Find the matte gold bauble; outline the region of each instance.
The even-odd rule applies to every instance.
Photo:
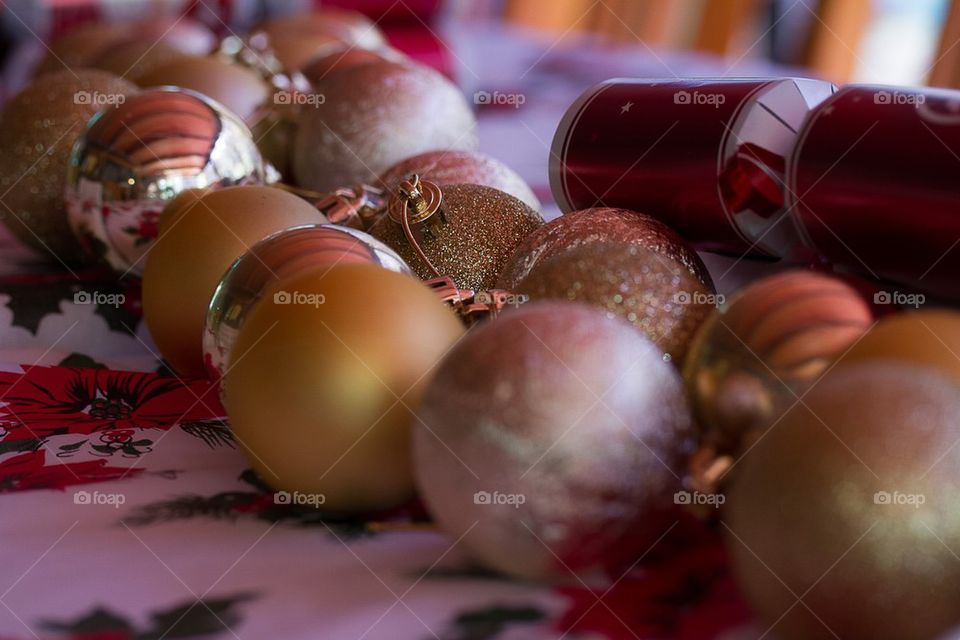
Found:
[[[684,366],[684,378],[706,445],[721,452],[735,454],[749,443],[759,429],[775,419],[810,384],[820,376],[835,359],[857,341],[872,324],[872,315],[866,303],[854,289],[837,278],[804,271],[790,271],[762,279],[746,287],[714,312],[698,332]]]
[[[960,313],[948,310],[924,310],[891,315],[883,318],[841,357],[840,364],[890,359],[934,367],[960,381]]]
[[[449,185],[442,189],[441,213],[434,215],[446,220],[420,236],[418,244],[439,274],[452,277],[458,287],[480,291],[493,288],[500,272],[516,246],[543,223],[540,214],[513,196],[489,187],[469,184]],[[370,234],[394,249],[421,278],[428,279],[438,276],[421,258],[407,237],[401,225],[388,215],[384,215],[370,230]]]
[[[580,210],[564,215],[549,222],[532,234],[518,247],[501,276],[498,287],[511,290],[533,270],[537,264],[569,249],[597,242],[621,242],[630,243],[653,251],[667,260],[681,264],[708,289],[713,289],[713,284],[705,266],[695,251],[671,229],[652,217],[630,210],[604,207]]]
[[[594,242],[576,246],[537,264],[529,274],[511,290],[533,300],[556,299],[582,302],[601,308],[611,315],[620,316],[645,333],[662,351],[666,359],[682,363],[694,333],[715,306],[714,292],[694,276],[681,264],[642,246],[619,242]]]
[[[401,160],[429,150],[451,148],[472,150],[477,144],[475,117],[460,90],[440,73],[421,65],[383,62],[356,66],[339,73],[331,73],[314,87],[324,100],[314,108],[304,109],[294,143],[293,170],[298,186],[322,192],[360,183],[375,184],[378,175]]]
[[[138,84],[143,87],[175,86],[194,90],[211,98],[223,105],[245,121],[249,121],[260,106],[273,98],[273,90],[260,74],[253,70],[216,57],[184,56],[155,68],[137,78]]]
[[[0,219],[21,240],[37,252],[64,262],[75,262],[81,258],[82,252],[68,225],[64,199],[64,191],[71,148],[92,115],[104,107],[121,101],[137,90],[134,85],[107,72],[83,69],[46,74],[37,78],[23,91],[8,103],[0,116],[0,129],[3,133],[0,157],[0,191],[3,195],[0,207]]]
[[[481,185],[494,188],[516,197],[535,210],[541,210],[541,204],[532,190],[522,177],[501,161],[476,151],[452,150],[435,150],[405,159],[387,170],[379,179],[379,185],[387,191],[392,191],[399,182],[411,174],[417,174],[423,179],[441,186],[464,183]]]
[[[238,186],[215,191],[185,193],[171,202],[171,209],[161,216],[157,239],[147,257],[142,286],[144,316],[154,341],[163,356],[178,373],[185,376],[203,376],[202,339],[207,307],[217,285],[231,263],[258,241],[273,233],[292,226],[325,221],[324,217],[305,201],[283,190],[259,186]],[[189,199],[199,193],[200,198]]]
[[[881,360],[833,369],[740,460],[725,505],[727,539],[738,582],[771,637],[793,640],[848,639],[927,640],[956,623],[960,598],[960,564],[955,555],[960,546],[960,517],[955,502],[960,483],[960,388],[954,380],[930,368]]]
[[[584,305],[558,302],[532,303],[473,328],[442,362],[425,394],[413,440],[414,463],[421,496],[438,524],[482,562],[493,569],[521,577],[566,579],[604,567],[615,571],[620,563],[630,564],[675,523],[673,497],[691,440],[691,425],[678,374],[662,358],[659,350],[628,324]]]
[[[410,429],[415,423],[422,393],[433,373],[433,369],[464,331],[459,321],[431,291],[414,278],[372,265],[340,265],[299,274],[282,281],[252,309],[236,340],[225,379],[225,401],[233,432],[260,478],[279,490],[316,496],[323,509],[342,512],[360,512],[389,509],[410,500],[414,492],[410,455]]]

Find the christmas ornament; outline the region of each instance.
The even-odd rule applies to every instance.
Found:
[[[36,75],[94,66],[105,60],[104,53],[112,47],[137,42],[171,48],[183,54],[205,55],[214,48],[216,41],[214,34],[200,22],[181,15],[176,17],[164,16],[152,16],[146,19],[130,22],[95,22],[82,25],[49,45],[48,52],[35,71]]]
[[[684,379],[695,415],[702,430],[702,443],[706,450],[722,455],[738,455],[762,429],[774,420],[842,354],[861,338],[873,322],[869,307],[856,291],[836,277],[801,271],[789,271],[762,279],[743,289],[713,312],[697,333],[683,367]]]
[[[389,192],[411,174],[417,174],[422,178],[442,187],[461,183],[476,184],[491,187],[512,195],[534,209],[540,211],[541,204],[527,183],[514,171],[498,160],[475,151],[453,150],[435,150],[405,159],[387,170],[379,179],[379,185]]]
[[[623,318],[642,331],[660,348],[666,359],[681,363],[694,333],[715,306],[717,299],[712,290],[691,275],[684,266],[652,250],[633,244],[618,242],[593,242],[576,246],[537,264],[525,279],[510,290],[534,300],[554,299],[584,302]]]
[[[160,218],[157,239],[147,257],[142,286],[144,316],[153,339],[164,358],[181,376],[200,376],[204,374],[202,344],[206,311],[214,291],[229,266],[251,246],[273,233],[292,226],[325,222],[324,217],[306,202],[282,190],[263,186],[236,186],[213,191],[184,193]]]
[[[303,110],[301,122],[294,141],[293,172],[299,186],[318,191],[329,191],[345,185],[374,182],[379,174],[403,159],[433,149],[475,149],[477,145],[475,117],[458,88],[436,71],[419,65],[383,62],[356,66],[342,72],[330,74],[315,86],[316,93],[324,98],[313,108]]]
[[[413,437],[414,470],[421,495],[437,523],[487,566],[512,575],[528,578],[561,578],[633,560],[669,528],[678,475],[691,441],[690,422],[677,373],[661,359],[660,351],[626,323],[578,303],[533,303],[475,328],[443,359],[424,397]]]
[[[872,362],[878,359],[901,361],[933,367],[956,379],[960,379],[960,313],[949,309],[908,312],[888,316],[883,318],[842,356],[840,363]]]
[[[138,84],[143,87],[173,86],[192,90],[207,96],[227,108],[245,122],[251,120],[260,106],[273,99],[273,88],[256,71],[217,57],[183,56],[164,65],[157,67],[137,78]]]
[[[208,308],[203,339],[204,359],[210,377],[218,381],[223,375],[228,357],[237,334],[251,309],[262,297],[265,290],[280,280],[317,267],[351,264],[373,264],[400,273],[411,274],[409,267],[393,250],[362,231],[335,225],[326,224],[293,227],[274,234],[257,243],[232,264],[217,286]]]
[[[538,213],[513,196],[489,187],[468,184],[450,185],[441,189],[431,182],[414,177],[398,185],[388,207],[388,213],[370,228],[371,235],[393,248],[410,266],[418,276],[424,279],[446,275],[452,277],[458,287],[480,290],[493,288],[509,256],[520,242],[543,223]]]
[[[132,41],[125,41],[109,46],[91,62],[90,66],[110,72],[138,83],[139,77],[157,68],[182,58],[186,55],[174,47],[163,43],[139,39]]]
[[[326,8],[307,14],[297,14],[272,18],[256,26],[254,32],[263,34],[286,70],[300,70],[305,64],[319,55],[350,49],[377,49],[386,46],[386,40],[379,28],[367,17],[357,12],[333,8]]]
[[[410,451],[410,429],[418,420],[419,400],[436,364],[465,331],[459,322],[428,289],[414,278],[372,265],[340,265],[307,271],[278,282],[251,311],[237,337],[224,382],[225,401],[233,432],[259,476],[278,490],[316,496],[323,509],[342,512],[360,512],[393,508],[405,502],[414,495]]]
[[[801,245],[790,221],[779,224],[792,213],[786,205],[785,168],[806,116],[837,89],[830,83],[817,80],[789,78],[770,79],[613,79],[592,87],[571,105],[558,127],[553,142],[550,163],[551,188],[562,212],[597,206],[598,202],[644,212],[666,223],[699,250],[784,258]]]
[[[137,90],[134,85],[106,72],[91,70],[80,70],[75,73],[68,71],[47,74],[34,80],[26,89],[7,104],[0,118],[0,127],[4,132],[0,162],[0,191],[3,195],[0,217],[13,234],[37,252],[51,255],[62,262],[75,262],[83,255],[79,245],[67,227],[63,190],[71,148],[89,118],[104,107],[121,102]]]
[[[729,547],[741,589],[769,627],[769,634],[787,640],[858,638],[915,640],[930,639],[956,622],[960,582],[960,567],[952,550],[960,548],[960,524],[955,497],[960,485],[960,390],[955,381],[930,369],[880,360],[832,370],[761,439],[740,462],[725,505]]]
[[[664,224],[644,214],[623,209],[607,208],[594,208],[577,211],[557,218],[542,226],[524,240],[511,258],[499,281],[501,288],[512,289],[526,277],[537,264],[570,248],[595,242],[626,242],[652,250],[669,261],[675,261],[683,266],[708,289],[713,289],[713,283],[705,266],[697,254],[674,232]]]
[[[263,182],[267,180],[267,171],[249,131],[237,117],[206,97],[189,90],[167,88],[148,90],[100,113],[79,138],[71,155],[67,175],[66,201],[71,226],[86,248],[122,273],[141,274],[143,259],[157,235],[157,221],[164,204],[183,190],[195,187],[214,187]]]
[[[371,49],[344,46],[332,51],[324,51],[313,57],[300,68],[300,72],[312,85],[316,85],[325,79],[328,74],[342,71],[358,66],[385,61],[389,61],[401,64],[406,63],[412,64],[407,56],[401,52],[388,46]]]

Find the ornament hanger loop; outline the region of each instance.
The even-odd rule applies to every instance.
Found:
[[[408,178],[400,183],[388,202],[387,213],[392,220],[401,225],[408,241],[420,259],[436,277],[441,277],[441,273],[432,263],[419,244],[426,234],[439,238],[439,228],[448,221],[442,208],[442,192],[438,185],[420,178],[417,174],[411,174]]]

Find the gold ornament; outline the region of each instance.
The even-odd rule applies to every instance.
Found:
[[[872,315],[866,303],[855,290],[837,278],[803,271],[790,271],[762,279],[743,289],[713,312],[697,333],[683,368],[685,382],[700,429],[703,449],[696,459],[695,480],[708,486],[725,468],[713,466],[718,456],[736,455],[752,442],[761,429],[777,418],[796,398],[795,394],[801,392],[824,372],[833,360],[859,339],[872,323]],[[711,478],[700,479],[704,473]]]
[[[230,358],[224,383],[225,401],[233,432],[260,477],[278,490],[314,496],[323,509],[341,512],[361,512],[394,508],[412,497],[414,491],[410,455],[410,431],[424,390],[437,363],[464,332],[462,325],[432,293],[414,278],[376,266],[352,264],[304,272],[278,282],[251,311],[239,333]]]
[[[752,446],[737,465],[724,505],[724,528],[736,578],[745,596],[771,635],[786,640],[876,639],[919,640],[934,638],[957,621],[957,603],[960,598],[960,568],[954,551],[960,547],[960,517],[956,505],[960,448],[960,386],[938,371],[909,363],[879,360],[834,368]]]
[[[68,225],[64,199],[64,192],[71,148],[90,118],[102,108],[121,102],[137,90],[134,85],[107,72],[84,69],[45,74],[36,79],[6,106],[0,118],[0,128],[4,133],[0,163],[0,219],[17,237],[39,253],[52,256],[64,263],[77,262],[82,256],[82,252]]]
[[[576,246],[537,264],[513,289],[515,293],[529,296],[530,300],[555,299],[584,302],[603,309],[612,315],[620,316],[645,333],[665,354],[665,358],[681,364],[694,333],[714,307],[715,299],[712,289],[693,276],[683,264],[644,246],[619,242],[594,242]]]
[[[839,363],[843,365],[880,359],[905,361],[938,369],[960,381],[960,312],[942,309],[898,313],[883,318],[845,353]]]
[[[219,282],[233,261],[256,243],[271,234],[293,226],[327,221],[320,213],[303,200],[281,190],[263,186],[239,186],[213,191],[189,191],[180,194],[161,215],[157,238],[147,257],[142,286],[144,316],[154,341],[163,356],[178,373],[185,376],[202,376],[205,372],[202,355],[202,341],[207,307]]]
[[[458,287],[479,291],[493,288],[501,271],[517,245],[543,223],[540,214],[513,196],[489,187],[467,184],[452,185],[441,189],[431,182],[414,177],[398,185],[388,206],[388,213],[370,228],[371,235],[393,248],[423,280],[450,275]]]

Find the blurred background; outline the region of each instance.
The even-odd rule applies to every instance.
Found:
[[[614,77],[751,77],[795,75],[825,78],[837,83],[857,82],[960,86],[960,0],[327,0],[0,0],[0,66],[3,80],[0,103],[27,83],[36,64],[47,54],[48,44],[86,23],[130,20],[154,14],[202,22],[219,37],[245,33],[263,18],[325,7],[345,7],[366,13],[383,31],[392,46],[452,77],[473,100],[480,124],[481,150],[507,162],[529,182],[551,211],[547,172],[550,143],[561,116],[578,95],[597,82]]]
[[[909,84],[957,85],[960,51],[953,50],[960,27],[959,3],[948,0],[445,0],[334,0],[323,4],[359,9],[393,31],[400,45],[422,28],[440,29],[450,24],[493,25],[545,40],[551,48],[592,43],[624,50],[684,51],[735,59],[761,60],[797,68],[837,82],[875,82]],[[147,11],[176,13],[186,11],[219,29],[241,30],[265,16],[305,10],[322,4],[317,0],[1,0],[4,61],[8,60],[18,43],[41,37],[49,40],[86,21],[129,18]]]

